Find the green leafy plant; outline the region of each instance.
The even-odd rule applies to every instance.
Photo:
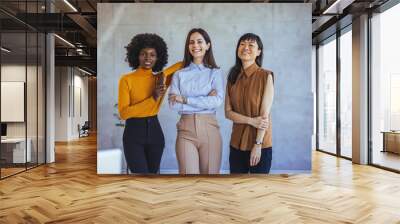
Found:
[[[124,120],[121,119],[119,115],[118,108],[118,104],[117,102],[114,106],[116,112],[113,113],[114,117],[118,120],[118,122],[114,124],[118,127],[125,127],[125,123]]]

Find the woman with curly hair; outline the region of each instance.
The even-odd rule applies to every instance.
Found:
[[[181,63],[177,63],[170,67],[162,71],[168,60],[167,46],[163,39],[157,35],[145,33],[134,36],[126,48],[127,50],[126,59],[133,71],[123,75],[120,79],[119,84],[118,106],[120,117],[126,121],[123,137],[123,144],[125,156],[129,168],[132,173],[158,173],[162,155],[165,145],[163,132],[157,117],[165,92],[171,81],[172,74],[177,70],[181,68]]]
[[[218,174],[220,170],[222,149],[222,141],[218,123],[216,119],[216,110],[222,104],[224,96],[223,75],[222,70],[217,66],[213,55],[211,39],[205,30],[196,27],[189,32],[186,39],[183,66],[184,68],[176,73],[173,78],[170,92],[169,101],[173,109],[177,110],[181,117],[177,125],[178,133],[176,143],[176,151],[179,167],[180,174]]]

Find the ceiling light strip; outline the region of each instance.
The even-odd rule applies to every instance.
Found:
[[[76,48],[75,45],[74,45],[65,39],[60,36],[56,34],[53,35],[68,45],[74,48]]]
[[[332,8],[336,7],[337,3],[338,5],[341,0],[336,0],[334,3],[325,10],[324,11],[322,14],[327,14]]]
[[[94,74],[89,73],[89,72],[78,67],[78,71],[79,70],[84,73],[90,75],[90,76]]]
[[[2,47],[1,46],[1,51],[3,51],[7,53],[10,53],[12,51],[6,48]]]
[[[65,4],[67,4],[73,11],[78,12],[78,11],[68,0],[64,0]]]

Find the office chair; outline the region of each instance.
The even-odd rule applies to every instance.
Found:
[[[88,133],[90,128],[89,121],[85,121],[84,125],[80,127],[79,123],[78,126],[79,134],[79,138],[84,137],[86,137],[90,134]]]

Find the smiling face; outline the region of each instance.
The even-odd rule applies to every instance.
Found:
[[[157,60],[157,53],[155,49],[153,48],[142,48],[139,54],[139,65],[141,68],[148,69],[152,69],[154,66]]]
[[[188,44],[189,51],[193,58],[193,61],[196,62],[196,61],[201,63],[207,51],[210,47],[210,43],[206,43],[206,41],[203,36],[199,33],[198,32],[194,32],[194,33],[190,35],[189,46]]]
[[[238,57],[243,61],[241,62],[255,62],[256,58],[261,54],[261,50],[260,50],[258,45],[256,41],[254,40],[244,40],[240,42],[237,53]]]

